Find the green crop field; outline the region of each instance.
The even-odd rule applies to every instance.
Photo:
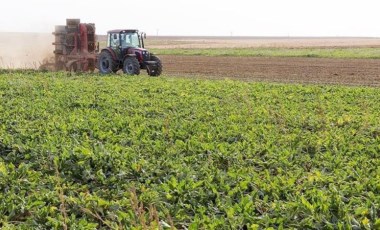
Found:
[[[194,80],[164,77],[160,78],[86,75],[71,76],[64,73],[13,72],[3,71],[0,75],[0,229],[167,229],[311,229],[380,229],[380,92],[379,88],[259,83],[250,83],[226,80]]]
[[[241,56],[245,57],[249,56],[256,57],[303,57],[326,58],[337,58],[376,59],[380,59],[380,48],[204,48],[206,49],[198,48],[186,48],[182,49],[178,48],[168,49],[159,49],[155,48],[157,49],[152,49],[153,52],[160,55],[189,55],[194,56],[198,55],[203,56]]]

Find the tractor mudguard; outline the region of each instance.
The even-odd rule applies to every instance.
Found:
[[[108,47],[109,48],[102,49],[101,52],[106,51],[108,51],[111,55],[112,57],[115,61],[118,60],[117,56],[114,50]]]
[[[126,54],[124,57],[124,59],[127,57],[137,57],[136,54]]]

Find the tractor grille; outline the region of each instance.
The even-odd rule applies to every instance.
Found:
[[[150,55],[148,51],[144,51],[142,52],[143,58],[144,61],[149,61],[150,59]]]

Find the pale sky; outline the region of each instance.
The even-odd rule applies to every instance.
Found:
[[[248,36],[357,36],[380,37],[380,0],[374,0],[250,0],[221,0],[217,1],[197,0],[145,0],[141,1],[119,0],[110,0],[106,1],[96,0],[5,0],[0,5],[0,32],[53,32],[54,25],[65,24],[65,18],[80,18],[82,22],[95,23],[97,27],[97,34],[105,34],[107,30],[122,28],[136,28],[150,35],[173,35]]]

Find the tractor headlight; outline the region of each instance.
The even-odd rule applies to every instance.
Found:
[[[150,58],[149,56],[149,52],[148,51],[144,51],[142,52],[143,56],[144,61],[145,60],[149,60]]]

